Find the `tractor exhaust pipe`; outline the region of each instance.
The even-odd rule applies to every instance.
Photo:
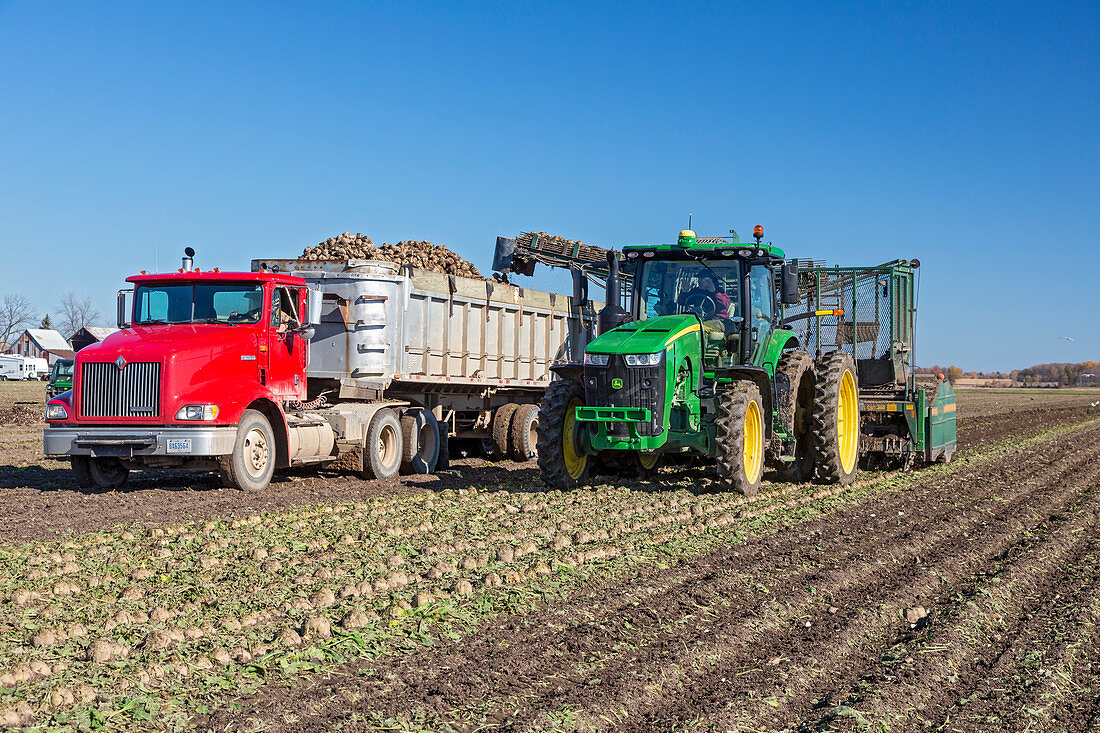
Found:
[[[610,251],[607,256],[609,273],[606,282],[606,304],[600,312],[598,317],[600,334],[605,333],[625,323],[629,317],[628,313],[621,307],[621,282],[619,272],[619,264],[616,252]]]

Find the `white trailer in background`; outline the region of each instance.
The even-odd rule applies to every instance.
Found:
[[[31,357],[15,354],[0,355],[0,379],[5,381],[42,379],[50,370],[47,362],[44,358]]]

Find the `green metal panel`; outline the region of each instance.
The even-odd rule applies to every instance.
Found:
[[[952,454],[956,449],[957,443],[956,420],[956,396],[949,382],[945,381],[941,382],[936,396],[929,408],[927,420],[925,456],[927,460],[931,461],[935,460],[944,453]]]

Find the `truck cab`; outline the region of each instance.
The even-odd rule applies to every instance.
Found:
[[[127,279],[133,289],[119,292],[119,324],[121,330],[77,353],[73,367],[72,388],[48,400],[44,442],[46,455],[70,455],[79,483],[104,487],[120,485],[131,466],[161,467],[208,462],[215,468],[219,460],[233,453],[245,415],[260,415],[269,422],[271,445],[258,433],[251,438],[256,476],[270,476],[268,463],[287,465],[287,451],[278,447],[276,436],[286,436],[286,409],[292,404],[307,400],[306,374],[310,332],[308,325],[308,291],[302,278],[273,273],[202,271],[185,268],[171,274],[140,274]]]

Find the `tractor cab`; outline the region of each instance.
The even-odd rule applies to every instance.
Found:
[[[675,245],[629,246],[624,249],[625,258],[633,270],[632,317],[639,327],[654,328],[653,320],[668,316],[686,317],[697,325],[705,366],[710,369],[744,365],[762,365],[780,313],[774,284],[783,265],[784,252],[771,245],[742,246],[735,235],[728,237],[700,238],[692,230],[683,230]]]

